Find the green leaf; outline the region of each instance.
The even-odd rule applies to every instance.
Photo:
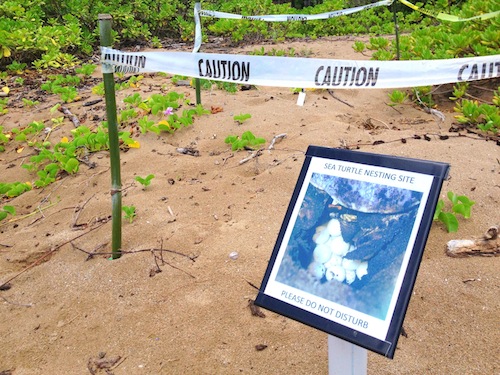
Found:
[[[241,124],[248,119],[252,117],[250,114],[239,114],[241,115],[236,115],[232,118],[236,121]]]
[[[458,221],[454,214],[450,213],[442,212],[439,215],[439,221],[441,221],[445,226],[448,232],[456,232],[458,229]]]
[[[135,206],[122,206],[122,210],[125,214],[125,218],[129,220],[129,221],[131,224],[136,216],[136,210]]]
[[[470,200],[467,196],[463,195],[460,195],[462,196],[458,196],[457,199],[458,201],[467,206],[471,206],[475,204],[477,202]]]
[[[254,134],[250,131],[247,131],[243,133],[241,137],[244,140],[252,141],[256,138]]]
[[[3,207],[3,211],[4,211],[12,215],[15,215],[16,212],[15,207],[11,206],[5,206]]]
[[[238,140],[238,136],[234,135],[231,135],[226,137],[224,142],[228,144],[231,144]]]
[[[434,215],[433,220],[436,221],[439,219],[439,216],[443,209],[445,204],[443,200],[441,199],[437,202],[436,209]]]
[[[447,194],[447,195],[449,199],[452,203],[454,205],[456,204],[458,200],[458,196],[454,193],[450,191]]]
[[[150,185],[151,181],[155,176],[152,174],[151,174],[144,178],[143,178],[139,176],[136,176],[135,179],[137,181],[143,185],[145,187]]]
[[[75,158],[71,158],[65,163],[64,168],[64,170],[69,173],[72,174],[78,172],[79,166],[79,161]]]

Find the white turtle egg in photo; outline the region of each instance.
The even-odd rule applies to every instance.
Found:
[[[363,262],[362,261],[356,270],[356,275],[360,281],[363,276],[368,274],[368,262],[366,261]]]
[[[322,227],[318,227],[314,236],[313,237],[313,241],[318,245],[326,243],[329,240],[330,236],[329,232],[328,231],[325,226],[320,226]]]
[[[334,266],[327,269],[326,268],[325,276],[328,281],[335,280],[342,282],[345,280],[345,269],[340,266]]]
[[[312,262],[309,266],[308,269],[309,273],[314,277],[318,279],[320,279],[324,276],[325,272],[325,268],[323,264],[321,263],[316,262]]]
[[[343,240],[342,236],[339,236],[335,237],[331,237],[328,243],[333,253],[340,256],[344,256],[348,253],[350,245]]]
[[[350,284],[355,281],[356,277],[356,272],[353,270],[346,270],[345,273],[345,282],[348,284]]]
[[[339,220],[334,218],[329,221],[327,225],[327,229],[331,237],[337,237],[341,235],[341,231],[340,222]]]
[[[325,264],[325,267],[328,268],[335,266],[341,266],[343,257],[333,254],[329,261],[328,260]]]
[[[316,246],[313,252],[313,258],[316,262],[321,263],[325,263],[331,259],[332,255],[332,251],[330,247],[326,244],[322,244]]]
[[[351,270],[354,271],[360,266],[361,262],[362,261],[349,259],[344,258],[342,262],[342,267],[347,270]]]

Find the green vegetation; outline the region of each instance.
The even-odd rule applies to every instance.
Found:
[[[8,109],[6,108],[8,103],[8,98],[0,98],[0,115],[3,115],[8,113]]]
[[[233,119],[240,125],[244,122],[252,117],[251,114],[245,113],[246,114],[242,114],[233,116]]]
[[[0,210],[0,221],[6,219],[9,214],[13,216],[15,215],[16,211],[14,207],[6,205],[7,206],[3,206]]]
[[[434,216],[434,221],[438,221],[443,223],[448,232],[456,232],[458,229],[459,223],[457,218],[455,214],[460,214],[466,219],[470,218],[471,214],[471,207],[476,203],[463,194],[459,196],[454,193],[450,191],[447,195],[448,199],[451,204],[451,211],[445,211],[445,201],[441,199],[438,202]]]
[[[0,118],[9,112],[9,93],[35,85],[47,95],[56,95],[63,104],[81,100],[80,92],[83,87],[92,87],[93,94],[104,96],[103,83],[96,84],[92,77],[97,66],[89,63],[99,47],[97,24],[98,14],[109,13],[113,16],[114,44],[118,48],[138,45],[159,48],[169,38],[192,43],[194,36],[193,6],[196,0],[173,0],[161,3],[145,0],[135,2],[80,0],[57,1],[51,0],[3,0],[0,6]],[[370,53],[376,60],[395,60],[398,50],[401,60],[452,58],[500,54],[500,17],[482,21],[452,23],[437,20],[396,2],[390,7],[380,7],[350,15],[308,22],[270,22],[203,17],[203,38],[218,36],[228,41],[244,43],[269,39],[280,41],[290,38],[314,38],[333,35],[370,35],[367,42],[355,41],[352,48],[359,53]],[[64,177],[78,173],[81,163],[87,163],[91,153],[109,150],[108,123],[76,126],[68,136],[54,141],[53,131],[62,125],[64,117],[55,117],[48,121],[37,120],[5,130],[5,120],[0,127],[0,153],[10,144],[20,152],[25,148],[31,149],[22,166],[34,176],[31,182],[0,182],[0,200],[7,201],[35,188],[43,188]],[[184,95],[166,89],[164,84],[159,93],[144,99],[137,91],[127,96],[118,112],[120,147],[124,150],[140,147],[137,133],[171,134],[194,123],[195,118],[211,112],[199,105],[194,107]],[[370,0],[233,0],[227,1],[215,0],[203,2],[203,8],[246,15],[306,13],[315,14],[367,4]],[[471,95],[469,83],[457,83],[449,97],[454,103],[456,121],[479,132],[497,135],[500,128],[500,87],[492,91],[491,98],[481,101]],[[414,2],[428,11],[448,13],[465,18],[498,10],[498,0],[473,1],[430,0]],[[470,216],[470,207],[475,203],[465,198],[449,193],[448,197],[452,205],[451,212],[444,212],[445,203],[440,201],[435,217],[450,231],[459,227],[455,214]],[[414,87],[408,92],[396,90],[389,94],[390,105],[412,102],[430,108],[435,107],[434,87]],[[246,130],[241,136],[231,135],[224,140],[234,151],[258,147],[267,141]],[[257,48],[250,54],[293,57],[309,57],[310,51],[296,51],[292,48],[276,49]],[[127,76],[116,74],[115,90],[137,89],[144,83],[142,74]],[[237,92],[238,84],[200,79],[202,88]],[[22,105],[27,111],[40,105],[38,97],[22,97]],[[393,36],[395,29],[392,10],[395,10],[401,34],[398,47]],[[15,214],[15,209],[5,206],[0,209],[0,220]],[[239,125],[251,118],[251,114],[239,114],[233,118]],[[146,189],[154,176],[136,178]],[[136,215],[132,205],[126,216],[131,222]],[[40,79],[33,79],[33,68],[41,72]],[[188,77],[173,77],[172,82],[192,79]],[[51,113],[61,109],[60,103],[51,108]]]
[[[152,47],[162,47],[162,39],[171,38],[192,42],[194,36],[194,25],[193,12],[195,0],[171,0],[167,4],[144,0],[131,3],[117,0],[98,2],[91,0],[68,0],[63,2],[36,0],[7,1],[0,2],[0,68],[9,66],[9,70],[19,72],[31,66],[37,69],[74,67],[97,50],[98,46],[97,14],[108,13],[113,16],[114,44],[118,46],[148,45]],[[392,7],[396,10],[400,31],[406,33],[401,38],[401,59],[442,58],[466,55],[481,55],[492,54],[499,49],[499,17],[487,21],[458,23],[440,22],[396,2]],[[358,13],[322,20],[303,22],[271,22],[203,17],[203,33],[205,38],[210,35],[228,38],[235,42],[262,39],[282,40],[293,37],[305,37],[314,38],[327,35],[357,35],[362,34],[381,35],[394,34],[393,14],[391,7],[379,7]],[[246,15],[306,13],[314,14],[338,10],[369,3],[365,1],[326,0],[320,1],[291,2],[263,0],[241,0],[221,1],[203,2],[203,8]],[[454,14],[463,17],[468,17],[498,9],[496,0],[474,1],[462,1],[434,0],[425,2],[423,9]],[[386,44],[380,39],[371,41],[368,47],[377,50],[378,57],[386,59],[394,57],[395,47],[393,40]],[[294,51],[275,51],[275,55],[291,56]],[[355,49],[361,51],[365,47],[357,41]]]
[[[136,212],[136,207],[134,206],[122,206],[122,210],[124,213],[124,218],[128,220],[130,224],[131,224],[137,215]]]
[[[92,153],[109,150],[109,139],[107,123],[103,122],[99,125],[81,125],[71,130],[68,137],[64,136],[57,143],[50,139],[55,129],[63,125],[64,116],[52,118],[50,127],[43,121],[35,121],[7,130],[0,125],[0,153],[9,145],[21,153],[26,147],[32,150],[21,166],[33,175],[33,182],[0,182],[0,200],[6,201],[19,196],[33,188],[39,189],[44,188],[66,176],[77,174],[82,162],[91,165],[89,157]],[[125,107],[117,114],[121,131],[118,132],[120,147],[124,150],[141,147],[139,141],[133,138],[131,131],[123,130],[137,126],[143,134],[150,132],[158,134],[162,132],[173,133],[180,128],[193,124],[195,117],[210,113],[201,105],[193,106],[179,93],[172,91],[165,94],[154,94],[144,100],[137,92],[124,98],[123,102]],[[49,80],[42,86],[45,91],[57,94],[56,88],[68,85],[78,92],[75,86],[80,82],[78,76],[60,75],[49,75]],[[136,177],[136,180],[146,188],[155,176],[151,174],[145,177]],[[15,211],[10,210],[9,206],[5,206],[0,212],[0,217],[6,218],[7,214],[14,215]],[[125,208],[126,218],[132,221],[135,216],[135,209]],[[23,100],[24,106],[36,105],[35,101]],[[50,109],[50,114],[55,112],[61,107],[59,104]],[[82,75],[92,74],[93,69],[86,68]],[[121,83],[131,83],[130,79]]]
[[[151,180],[155,177],[154,174],[149,174],[149,175],[143,178],[144,177],[137,176],[136,175],[135,180],[141,184],[144,188],[144,189],[150,185],[151,184]]]
[[[6,183],[0,182],[0,198],[2,199],[6,199],[16,197],[32,189],[31,183],[20,183],[22,182]]]
[[[232,151],[245,150],[243,149],[249,150],[253,150],[253,148],[260,145],[265,143],[267,141],[263,138],[259,138],[254,135],[251,131],[246,131],[240,137],[236,135],[231,135],[225,138],[225,144],[231,144]]]
[[[477,100],[462,99],[454,108],[455,112],[459,113],[455,117],[459,123],[470,125],[479,129],[485,133],[490,132],[497,135],[500,130],[500,88],[494,93],[493,104],[484,103],[480,104]]]
[[[390,106],[394,106],[398,104],[402,104],[408,100],[408,94],[402,91],[398,90],[395,90],[390,93],[389,94],[389,98],[391,102],[392,103],[389,103]]]
[[[190,102],[183,97],[185,95],[172,91],[166,94],[154,94],[150,97],[146,99],[142,98],[139,93],[135,93],[127,97],[123,100],[127,107],[118,114],[118,120],[121,125],[132,124],[137,123],[142,134],[149,132],[153,132],[157,134],[164,132],[172,133],[181,128],[192,125],[195,117],[210,113],[210,110],[205,110],[201,104],[183,110],[179,113],[177,110],[183,105],[190,106]],[[145,116],[139,117],[140,113],[152,114],[154,117]],[[153,118],[159,119],[156,122]]]

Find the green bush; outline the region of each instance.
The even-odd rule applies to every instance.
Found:
[[[146,45],[160,47],[165,37],[192,42],[194,35],[193,11],[195,0],[172,0],[165,2],[146,0],[125,1],[121,0],[16,0],[5,0],[0,3],[0,70],[15,64],[28,64],[38,69],[75,67],[82,59],[97,51],[99,45],[98,14],[112,14],[114,46],[120,48],[125,46]],[[401,59],[444,58],[464,56],[495,54],[500,50],[500,17],[484,21],[464,22],[441,22],[396,2],[390,7],[379,7],[353,14],[329,19],[303,22],[270,22],[202,17],[203,36],[222,36],[234,42],[267,39],[280,40],[291,37],[307,37],[312,38],[330,35],[346,35],[369,34],[373,36],[394,33],[393,10],[397,12],[400,31],[406,33],[401,38]],[[348,7],[374,2],[370,0],[277,1],[265,0],[205,0],[202,4],[203,8],[246,15],[281,14],[294,14],[299,13],[314,14],[344,9]],[[430,0],[417,3],[426,9],[467,17],[498,10],[497,0],[474,1]],[[393,59],[396,47],[392,44],[375,55],[383,59]],[[292,5],[305,7],[296,10]]]
[[[168,37],[193,39],[194,22],[192,17],[194,1],[173,0],[166,2],[159,2],[150,0],[130,1],[115,0],[109,1],[81,0],[19,0],[0,2],[0,69],[15,61],[22,63],[34,63],[35,67],[41,69],[74,66],[78,61],[74,56],[81,57],[90,55],[98,46],[98,14],[108,13],[113,16],[114,42],[118,45],[146,44],[154,34],[157,38]]]
[[[425,27],[417,28],[410,34],[400,36],[400,60],[444,59],[464,57],[492,55],[500,53],[500,17],[495,17],[487,20],[479,21],[454,22],[438,21],[430,17],[423,16],[433,22]],[[436,3],[434,10],[455,15],[466,18],[498,10],[497,0],[454,2],[459,5],[451,5],[452,1],[437,0],[433,2],[429,1],[427,3]],[[395,57],[396,43],[391,40],[391,49]],[[405,17],[411,17],[413,13],[421,14],[415,11]]]

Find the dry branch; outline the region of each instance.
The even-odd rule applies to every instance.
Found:
[[[22,270],[9,279],[4,282],[0,284],[0,289],[6,285],[18,277],[25,272],[39,264],[45,259],[50,256],[62,247],[67,244],[99,228],[107,222],[100,222],[98,225],[81,234],[54,247],[53,247],[32,263],[27,266]]]
[[[73,114],[71,112],[69,109],[63,106],[61,106],[61,110],[73,123],[75,128],[77,128],[80,126],[80,122],[77,117]]]
[[[470,239],[454,240],[449,241],[447,245],[446,254],[451,257],[463,257],[478,256],[491,257],[500,255],[500,239],[498,235],[500,226],[491,226],[488,230],[481,238]]]
[[[352,108],[354,108],[354,106],[346,101],[339,98],[334,94],[333,90],[329,89],[327,91],[333,98],[342,103]]]
[[[283,134],[279,134],[275,136],[274,136],[268,148],[268,150],[269,150],[273,149],[275,144],[278,140],[282,140],[282,139],[286,138],[287,134],[285,133],[281,133]]]
[[[239,161],[239,165],[241,165],[261,155],[262,153],[262,149],[258,149],[260,150],[254,151],[247,157]]]

